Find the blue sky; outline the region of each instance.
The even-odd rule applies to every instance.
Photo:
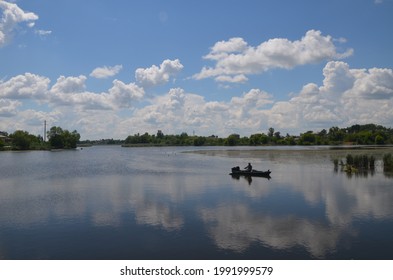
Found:
[[[310,130],[318,131],[333,126],[343,127],[371,122],[393,127],[393,38],[392,31],[393,0],[272,1],[243,0],[215,1],[134,1],[118,0],[54,1],[50,0],[24,1],[0,1],[0,130],[10,132],[22,129],[34,134],[43,134],[43,122],[80,132],[83,139],[124,138],[130,134],[162,131],[167,134],[186,132],[190,134],[227,136],[233,132],[248,136],[254,133],[267,131],[270,126],[283,133],[297,134]]]

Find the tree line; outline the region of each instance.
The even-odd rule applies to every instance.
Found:
[[[284,136],[278,131],[271,127],[265,132],[256,133],[249,136],[242,137],[238,134],[232,134],[226,137],[222,138],[215,135],[207,136],[203,136],[189,135],[184,132],[177,135],[170,134],[166,135],[160,130],[155,134],[151,134],[147,133],[130,135],[124,140],[104,139],[93,141],[88,140],[80,141],[80,134],[75,130],[71,131],[54,126],[47,133],[47,137],[48,141],[44,141],[43,137],[39,135],[35,136],[26,131],[18,130],[11,134],[4,132],[0,132],[0,150],[8,149],[19,150],[26,150],[69,149],[76,148],[78,144],[96,145],[97,144],[121,144],[124,146],[247,146],[270,145],[339,145],[343,144],[364,145],[380,145],[393,144],[393,129],[379,125],[371,124],[364,125],[355,125],[345,128],[332,127],[328,130],[324,129],[318,132],[308,131],[296,136],[287,134]]]
[[[308,131],[297,136],[287,134],[283,137],[280,132],[271,127],[264,133],[262,132],[242,137],[238,134],[232,134],[225,138],[221,138],[215,135],[207,136],[208,137],[194,135],[190,136],[184,132],[179,135],[166,135],[160,130],[155,134],[144,133],[131,135],[126,138],[124,142],[124,146],[135,146],[152,145],[161,146],[165,145],[174,146],[179,145],[210,146],[220,146],[224,145],[231,146],[235,146],[280,145],[339,145],[343,144],[362,145],[378,145],[393,144],[393,129],[384,127],[380,125],[370,124],[364,125],[355,125],[345,128],[332,127],[328,130],[324,129],[318,132]]]
[[[76,148],[78,143],[80,140],[80,134],[75,130],[71,132],[65,129],[65,130],[60,127],[54,126],[47,132],[47,137],[48,141],[44,141],[44,138],[40,135],[33,135],[26,131],[18,130],[11,134],[4,132],[0,132],[0,150],[8,149],[15,150],[39,150],[62,149],[72,149]]]

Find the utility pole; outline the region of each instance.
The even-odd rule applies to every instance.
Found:
[[[44,120],[44,137],[43,138],[45,143],[46,141],[46,120]]]

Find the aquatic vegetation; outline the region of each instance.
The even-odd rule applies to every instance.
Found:
[[[348,173],[356,173],[362,171],[360,172],[374,171],[375,169],[375,163],[376,159],[373,155],[369,156],[365,154],[363,155],[357,155],[347,154],[345,164],[343,160],[335,159],[333,159],[333,162],[335,170],[338,170],[338,166],[340,165],[342,170]]]
[[[383,157],[383,161],[384,171],[387,172],[393,172],[393,158],[392,154],[385,154]]]
[[[351,166],[353,170],[353,168],[355,168],[361,170],[371,170],[375,169],[375,160],[374,156],[362,155],[354,155],[348,154],[346,158],[347,160],[346,165]]]
[[[357,155],[347,154],[344,161],[342,159],[334,158],[333,161],[335,171],[338,171],[338,167],[341,166],[341,171],[344,171],[348,173],[368,172],[369,171],[373,172],[376,168],[376,164],[377,158],[373,155]],[[393,154],[386,154],[382,156],[384,157],[377,159],[383,167],[383,171],[391,173],[393,172]]]

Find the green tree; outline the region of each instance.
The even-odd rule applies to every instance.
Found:
[[[339,127],[331,127],[329,130],[328,136],[330,141],[335,142],[342,142],[344,139],[345,134],[343,130],[338,128]]]
[[[26,131],[16,130],[12,135],[11,133],[10,137],[12,140],[12,145],[13,149],[22,150],[26,150],[30,149],[30,147],[32,140],[29,133]]]
[[[299,140],[299,144],[304,145],[312,145],[316,143],[317,138],[315,134],[314,135],[312,131],[310,131],[301,135]]]
[[[375,144],[380,145],[386,144],[385,143],[385,142],[384,138],[380,135],[378,134],[375,138]]]
[[[256,134],[254,134],[250,136],[249,141],[250,145],[261,145],[262,143],[262,134],[260,133]]]
[[[268,137],[272,138],[274,135],[274,130],[275,132],[274,128],[270,127],[268,130]]]
[[[72,132],[67,131],[69,130],[64,130],[60,127],[53,126],[50,130],[49,129],[48,136],[49,142],[51,147],[57,149],[63,149],[63,148],[67,149],[76,148],[78,143],[80,139],[80,134],[75,130]]]
[[[203,146],[205,144],[206,140],[206,138],[201,136],[197,137],[196,137],[193,142],[194,144],[194,146]]]
[[[228,136],[226,143],[226,145],[233,146],[239,145],[238,144],[240,140],[240,135],[236,134],[232,134]]]

